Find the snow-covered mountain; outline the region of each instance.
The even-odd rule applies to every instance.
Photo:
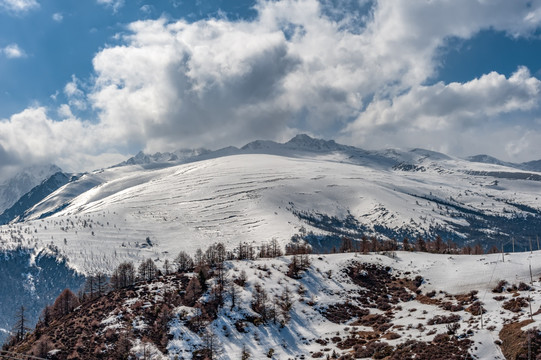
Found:
[[[466,158],[469,161],[482,163],[499,165],[507,167],[519,169],[528,171],[532,171],[541,172],[541,160],[536,160],[527,162],[519,163],[505,162],[491,156],[482,154],[481,155],[477,155]]]
[[[71,175],[60,172],[57,172],[22,196],[19,200],[8,209],[5,210],[0,216],[0,224],[3,225],[16,220],[20,221],[24,220],[24,215],[27,210],[37,204],[47,196],[70,181],[70,179],[74,179]]]
[[[146,154],[141,151],[133,157],[129,158],[129,159],[114,166],[115,167],[134,165],[141,165],[145,166],[158,165],[170,165],[174,163],[180,163],[192,158],[209,153],[212,151],[202,148],[196,149],[181,149],[174,152],[166,152],[162,153],[160,152],[153,154]]]
[[[480,155],[471,156],[466,158],[468,161],[482,163],[498,165],[510,167],[519,167],[519,164],[509,163],[511,162],[505,162],[498,159],[489,155],[483,154],[478,154]]]
[[[52,175],[63,170],[55,165],[44,165],[42,166],[36,165],[25,168],[13,176],[6,179],[0,179],[0,213],[14,204],[25,194],[43,181],[47,179]]]
[[[541,160],[536,160],[527,162],[521,164],[522,166],[525,170],[541,172]]]
[[[274,238],[283,246],[296,236],[310,242],[317,251],[329,251],[344,235],[358,241],[363,235],[401,240],[405,235],[414,240],[418,235],[431,238],[437,235],[460,244],[481,244],[485,250],[495,244],[510,251],[513,244],[518,251],[537,247],[536,236],[541,226],[541,173],[501,165],[473,162],[422,149],[370,151],[299,135],[284,144],[268,141],[255,141],[241,148],[231,147],[211,152],[194,152],[184,158],[170,161],[168,156],[140,157],[141,161],[83,174],[76,180],[68,182],[19,215],[23,221],[0,227],[0,248],[6,255],[22,250],[37,254],[45,252],[61,256],[66,265],[84,275],[99,271],[111,272],[121,261],[139,261],[149,257],[160,263],[183,250],[193,254],[198,249],[219,241],[231,248],[242,242],[259,245]],[[28,302],[43,306],[30,292]]]
[[[28,322],[26,326],[33,326],[37,320],[42,310],[46,305],[51,304],[61,291],[66,288],[79,289],[84,282],[84,276],[78,273],[68,266],[61,256],[50,249],[36,251],[30,248],[22,249],[0,252],[0,281],[2,285],[0,293],[0,343],[3,343],[12,329],[14,324],[15,315],[21,306],[25,307]],[[12,240],[16,240],[18,234],[12,233]],[[5,234],[0,234],[3,242]]]
[[[189,252],[218,240],[232,246],[240,241],[261,242],[275,237],[284,245],[295,235],[299,235],[324,247],[344,234],[358,240],[363,235],[395,238],[439,235],[445,240],[452,240],[460,244],[481,242],[485,249],[494,244],[509,243],[514,237],[516,249],[525,249],[541,225],[541,174],[499,165],[473,162],[422,149],[371,151],[299,135],[284,144],[267,141],[255,141],[241,148],[228,148],[212,152],[195,152],[183,161],[172,161],[169,166],[149,166],[146,160],[134,165],[124,165],[85,174],[61,187],[20,215],[25,221],[14,226],[27,230],[26,242],[40,248],[53,244],[79,269],[85,272],[96,266],[109,268],[125,257],[136,257],[176,252],[181,247]],[[156,245],[152,250],[138,246],[145,237],[151,237]],[[92,252],[98,260],[90,260],[86,252]],[[8,241],[3,244],[4,249],[14,246]]]

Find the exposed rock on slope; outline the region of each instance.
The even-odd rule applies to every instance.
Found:
[[[432,257],[428,254],[390,253],[391,257],[377,254],[365,255],[345,254],[309,256],[310,266],[295,279],[287,275],[294,260],[291,256],[267,259],[224,262],[224,267],[181,274],[176,273],[118,290],[84,303],[69,314],[51,321],[48,326],[42,326],[10,350],[38,354],[48,353],[51,358],[66,359],[122,358],[129,355],[157,359],[202,359],[211,355],[220,359],[238,359],[249,353],[252,358],[323,358],[336,355],[342,359],[365,358],[409,359],[504,359],[500,347],[494,342],[500,334],[505,344],[510,323],[528,319],[527,309],[521,309],[516,313],[502,307],[506,300],[529,295],[534,303],[541,301],[540,292],[521,286],[508,285],[495,294],[486,291],[486,284],[476,291],[471,280],[454,277],[455,283],[438,281],[444,272],[455,272],[457,262],[481,270],[486,259],[473,256]],[[482,328],[480,312],[469,310],[481,304],[485,312]],[[540,315],[534,315],[534,325],[540,325]],[[461,287],[465,293],[450,292]],[[512,266],[513,260],[504,267]]]

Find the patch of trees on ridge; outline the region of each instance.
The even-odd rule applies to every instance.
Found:
[[[426,239],[419,235],[414,242],[405,236],[400,244],[395,238],[391,239],[379,239],[376,236],[368,237],[364,234],[359,241],[348,237],[342,237],[340,246],[337,248],[334,246],[330,253],[341,252],[357,252],[365,254],[372,252],[391,252],[400,250],[407,251],[413,251],[444,254],[453,254],[476,255],[485,254],[485,251],[479,242],[472,246],[468,244],[461,247],[451,240],[445,242],[438,234],[434,240]],[[497,253],[501,251],[497,246],[492,246],[486,253]]]
[[[273,258],[285,255],[291,255],[291,262],[288,267],[287,275],[297,279],[310,266],[308,254],[312,251],[308,245],[302,243],[286,245],[284,252],[277,240],[273,240],[258,248],[242,242],[234,249],[228,251],[222,243],[214,243],[205,251],[198,249],[192,257],[182,250],[173,261],[165,260],[160,269],[152,259],[145,259],[137,267],[131,262],[124,262],[118,265],[110,276],[100,272],[88,276],[84,285],[77,294],[68,289],[64,290],[52,304],[44,308],[33,334],[26,324],[28,323],[23,306],[17,317],[12,335],[3,346],[3,350],[11,351],[16,350],[21,346],[34,356],[46,357],[49,351],[59,345],[51,343],[50,336],[44,335],[52,324],[65,323],[67,316],[72,314],[79,308],[101,299],[118,297],[115,293],[134,290],[136,285],[149,283],[155,279],[168,275],[180,277],[183,283],[180,294],[167,294],[163,299],[169,305],[152,312],[158,314],[156,318],[162,324],[166,324],[173,318],[171,306],[183,305],[196,308],[196,315],[186,322],[186,326],[208,340],[206,325],[217,318],[219,308],[224,305],[226,295],[234,308],[238,302],[239,291],[237,286],[245,287],[247,279],[244,272],[233,279],[226,279],[225,260],[253,260],[257,258]],[[278,322],[283,326],[289,321],[289,314],[292,304],[292,298],[287,289],[278,299],[270,299],[263,286],[255,284],[251,308],[260,316],[249,320],[256,324],[265,323],[269,321]],[[163,326],[147,336],[155,339],[154,344],[161,344],[161,350],[166,351],[168,333]],[[124,346],[116,340],[114,358],[124,358],[129,352],[130,346]],[[205,345],[198,356],[202,356],[213,350]],[[72,354],[72,358],[85,358],[84,353]],[[186,277],[184,273],[194,273]],[[211,287],[209,279],[214,279]],[[240,322],[239,329],[243,326]],[[30,346],[25,341],[31,342]]]

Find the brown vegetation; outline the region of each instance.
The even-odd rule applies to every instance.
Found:
[[[535,358],[530,356],[531,359],[536,359],[540,357],[536,356],[541,352],[541,335],[539,335],[538,331],[534,329],[527,331],[523,331],[522,328],[534,321],[530,320],[525,320],[521,322],[515,322],[504,325],[499,334],[501,341],[501,349],[506,359],[510,360],[529,359],[528,354],[534,354]]]

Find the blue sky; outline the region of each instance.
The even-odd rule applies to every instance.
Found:
[[[92,76],[92,59],[95,54],[106,46],[116,44],[115,35],[124,32],[126,24],[142,19],[153,19],[163,16],[173,19],[183,18],[192,21],[219,16],[222,11],[232,18],[247,18],[254,16],[253,1],[161,1],[147,2],[138,0],[125,2],[115,10],[112,5],[100,4],[96,0],[65,1],[39,0],[39,6],[16,12],[5,9],[0,14],[0,48],[15,44],[24,52],[23,57],[15,59],[4,56],[0,57],[0,118],[5,118],[34,104],[55,105],[49,97],[62,89],[73,75],[83,78]]]
[[[285,140],[299,131],[366,148],[397,147],[422,147],[459,156],[487,153],[505,160],[520,162],[541,158],[541,30],[541,1],[467,0],[448,1],[368,0],[189,1],[173,0],[149,1],[95,0],[65,1],[37,0],[0,0],[0,168],[6,169],[33,163],[53,162],[70,171],[88,170],[114,163],[139,150],[164,151],[187,147],[241,145],[257,138]]]

